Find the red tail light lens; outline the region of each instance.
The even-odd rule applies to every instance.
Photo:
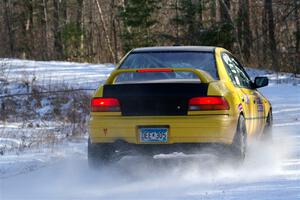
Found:
[[[228,103],[224,97],[196,97],[189,100],[189,110],[191,111],[210,110],[229,110],[229,105]]]
[[[119,112],[120,110],[120,104],[118,99],[114,98],[93,98],[91,101],[91,108],[92,112]]]

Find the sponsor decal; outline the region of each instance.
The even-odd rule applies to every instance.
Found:
[[[263,104],[259,103],[257,104],[258,108],[258,112],[263,112],[264,110]],[[260,99],[260,101],[261,101],[261,100]]]
[[[256,92],[255,94],[255,101],[257,104],[257,108],[258,112],[263,112],[264,110],[264,108],[262,100]]]
[[[250,100],[248,95],[245,94],[244,96],[244,100],[246,104],[249,104]]]
[[[238,106],[238,110],[241,111],[243,110],[242,104],[239,104]]]

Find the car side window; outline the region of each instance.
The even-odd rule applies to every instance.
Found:
[[[222,56],[223,61],[225,65],[227,71],[231,79],[235,86],[240,87],[251,88],[252,84],[250,79],[242,67],[236,59],[230,55],[226,53],[223,53]]]

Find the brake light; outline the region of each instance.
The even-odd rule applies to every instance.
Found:
[[[174,72],[174,70],[172,69],[167,68],[163,69],[155,69],[151,68],[153,69],[142,69],[135,71],[140,73],[151,72]]]
[[[209,110],[229,110],[229,105],[225,98],[223,97],[196,97],[189,100],[189,109],[190,111]]]
[[[120,110],[120,104],[118,99],[114,98],[93,98],[91,101],[91,111],[94,112],[119,112]]]

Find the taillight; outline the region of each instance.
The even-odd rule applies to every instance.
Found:
[[[224,97],[196,97],[189,100],[189,110],[191,111],[210,110],[229,110],[229,105],[228,103]]]
[[[94,112],[119,112],[120,110],[120,104],[118,99],[114,98],[93,98],[91,101],[91,111]]]

